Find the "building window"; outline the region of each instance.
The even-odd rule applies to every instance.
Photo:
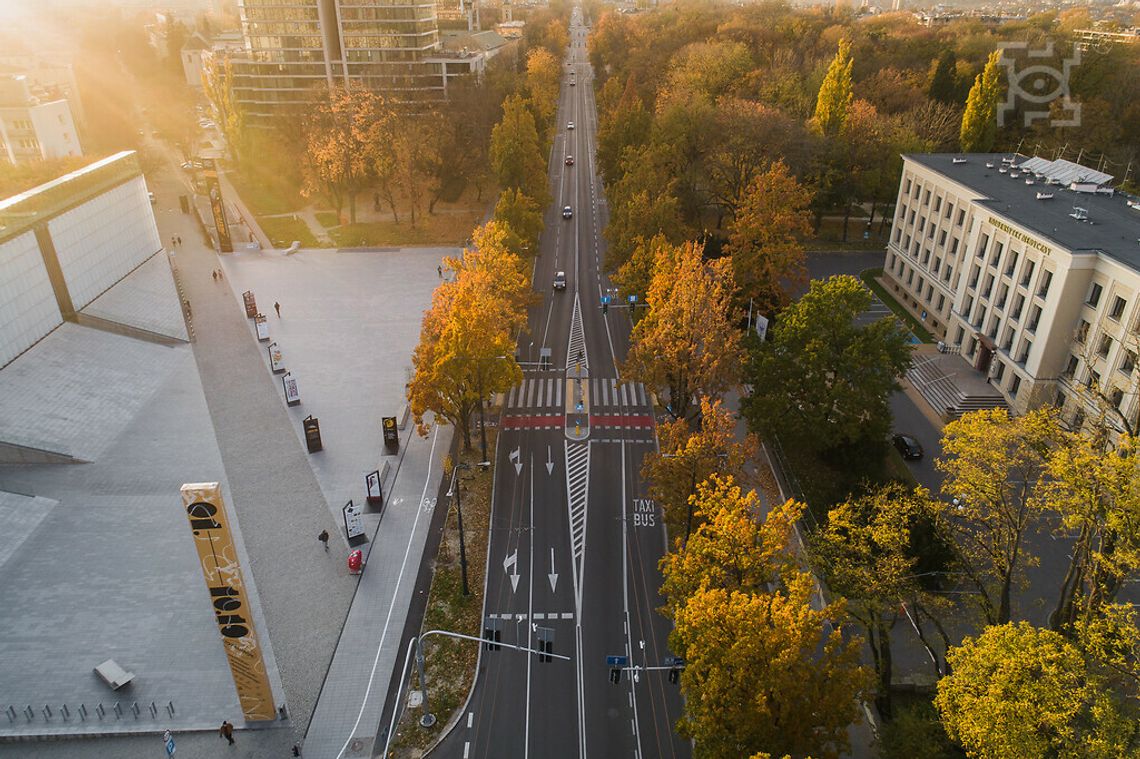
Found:
[[[920,217],[919,222],[917,227],[917,231],[921,232],[925,229],[926,221],[926,217]]]
[[[910,251],[911,237],[908,233],[906,236],[904,246],[903,244],[904,251]]]
[[[951,256],[957,253],[959,245],[959,240],[957,237],[953,237],[950,252]]]
[[[1027,362],[1033,345],[1032,341],[1024,339],[1022,349],[1020,353],[1019,363],[1023,364]]]
[[[1047,296],[1049,291],[1053,276],[1052,272],[1048,270],[1044,270],[1042,274],[1040,285],[1038,289],[1038,296],[1043,298]]]
[[[962,312],[964,316],[968,318],[973,306],[974,302],[973,296],[967,295],[964,303]],[[960,334],[956,342],[960,343],[961,339],[961,335]]]
[[[1035,331],[1038,326],[1042,312],[1042,309],[1038,306],[1033,306],[1031,309],[1029,322],[1027,328],[1031,331]]]
[[[1086,320],[1082,319],[1079,324],[1075,337],[1076,342],[1083,344],[1086,340],[1090,327],[1090,323]]]
[[[1066,366],[1062,374],[1066,377],[1071,379],[1075,374],[1079,365],[1079,361],[1078,357],[1074,355],[1070,355]]]
[[[1118,370],[1126,375],[1130,375],[1133,371],[1135,367],[1137,358],[1136,352],[1129,350],[1125,350],[1123,359]]]
[[[1122,389],[1118,388],[1114,388],[1110,396],[1110,400],[1114,408],[1119,410],[1122,406],[1124,394]]]
[[[1115,296],[1112,307],[1109,314],[1109,317],[1115,320],[1119,321],[1125,310],[1126,306],[1126,302],[1121,296]]]
[[[982,289],[982,297],[986,298],[990,297],[992,291],[994,280],[993,275],[988,274]]]
[[[912,284],[914,276],[914,272],[913,270],[909,270],[907,274],[907,285],[909,286]]]
[[[968,346],[967,355],[972,358],[976,352],[978,343],[977,339],[972,337],[969,342]]]
[[[909,194],[911,187],[912,182],[910,178],[906,178],[905,183],[903,194]]]
[[[1103,335],[1098,346],[1097,353],[1100,357],[1104,358],[1108,356],[1111,350],[1113,342],[1112,338],[1107,334]]]
[[[959,211],[957,222],[957,226],[962,226],[964,222],[965,216],[965,209]]]
[[[1019,293],[1015,299],[1014,306],[1011,315],[1013,319],[1020,319],[1025,301],[1025,297]]]
[[[908,222],[909,224],[913,224],[915,220],[916,216],[916,212],[915,210],[911,210]]]
[[[939,294],[937,309],[941,314],[944,307],[945,301],[945,297],[943,294]]]
[[[1011,251],[1011,254],[1005,270],[1005,275],[1012,278],[1016,269],[1016,265],[1018,258],[1018,251]]]
[[[981,241],[977,251],[977,257],[980,259],[984,259],[989,240],[989,235],[982,235]]]
[[[999,262],[1004,248],[1004,243],[995,243],[994,253],[988,264],[992,267],[997,268]]]
[[[1087,304],[1094,307],[1098,305],[1100,299],[1103,292],[1103,287],[1097,283],[1093,283],[1093,284],[1087,299]]]
[[[920,276],[918,279],[916,290],[917,293],[921,293],[922,289],[924,285],[924,278]]]
[[[955,344],[960,345],[964,335],[964,328],[958,327],[955,334]]]
[[[895,229],[894,243],[898,244],[902,237],[902,231],[901,227]]]
[[[1035,262],[1031,260],[1026,261],[1021,280],[1021,286],[1028,288],[1035,268]]]
[[[930,188],[925,191],[923,201],[923,205],[928,205],[930,200],[931,194]]]
[[[1003,377],[1006,369],[1004,362],[998,360],[994,360],[993,378],[999,382]]]
[[[1015,373],[1011,380],[1009,391],[1011,398],[1016,398],[1021,384],[1021,377]]]
[[[1014,331],[1013,327],[1007,327],[1001,345],[1001,349],[1007,352],[1010,352],[1012,346],[1014,335]]]
[[[954,207],[954,203],[948,203],[945,214],[945,219],[951,219],[953,214]]]
[[[928,238],[933,239],[936,231],[935,225],[932,223],[928,230]]]
[[[942,198],[943,197],[939,196],[935,198],[935,202],[933,210],[933,213],[937,213],[940,211],[942,203]]]

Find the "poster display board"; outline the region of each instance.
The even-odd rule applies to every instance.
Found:
[[[201,173],[206,185],[206,190],[210,200],[211,212],[215,225],[220,252],[233,252],[233,247],[229,227],[226,216],[215,159],[203,158],[204,167]]]

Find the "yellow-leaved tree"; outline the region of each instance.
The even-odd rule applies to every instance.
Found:
[[[1023,622],[988,627],[977,639],[967,637],[960,646],[950,651],[951,674],[939,681],[935,702],[948,734],[963,745],[968,755],[992,759],[1023,759],[1027,757],[1083,757],[1087,759],[1112,759],[1137,756],[1137,721],[1125,712],[1112,693],[1087,665],[1080,649],[1061,635]]]
[[[702,245],[690,242],[673,249],[665,245],[659,249],[647,298],[648,312],[637,324],[631,336],[632,345],[624,369],[628,378],[641,382],[659,394],[668,393],[669,412],[676,418],[686,418],[698,397],[718,395],[738,384],[743,360],[740,331],[735,327],[734,288],[731,260],[723,259],[704,261]]]
[[[1003,624],[1011,620],[1011,590],[1026,566],[1036,562],[1025,543],[1026,533],[1038,525],[1044,504],[1034,496],[1053,443],[1060,437],[1054,409],[1040,409],[1012,419],[1004,408],[970,412],[944,427],[942,443],[944,457],[935,464],[945,475],[942,487],[946,520],[953,531],[965,572],[975,589],[982,613],[989,624]]]
[[[668,421],[659,427],[659,450],[645,455],[641,472],[643,479],[649,483],[648,495],[661,507],[669,534],[687,541],[694,526],[693,521],[702,517],[694,503],[698,485],[714,474],[730,476],[743,487],[751,487],[754,479],[748,466],[757,454],[760,445],[752,433],[737,441],[735,434],[736,417],[720,400],[701,397],[700,428],[694,432],[686,419]]]
[[[562,72],[562,68],[556,57],[544,48],[533,48],[527,53],[526,70],[526,85],[530,103],[535,116],[536,128],[543,146],[549,146],[550,136],[555,126],[554,120],[557,110]]]

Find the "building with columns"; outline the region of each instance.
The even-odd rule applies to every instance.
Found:
[[[1059,406],[1067,423],[1078,427],[1091,412],[1090,397],[1108,405],[1118,428],[1133,427],[1140,412],[1136,363],[1140,342],[1140,200],[1113,190],[1113,176],[1067,161],[998,154],[906,154],[884,267],[884,282],[895,298],[977,373],[999,391],[1015,413],[1050,403]]]

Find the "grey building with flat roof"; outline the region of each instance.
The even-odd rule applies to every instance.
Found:
[[[884,267],[884,280],[899,301],[998,390],[1016,413],[1048,403],[1063,407],[1065,419],[1078,427],[1090,413],[1090,399],[1101,399],[1120,428],[1135,427],[1138,411],[1137,351],[1140,286],[1140,201],[1112,189],[1112,176],[1068,161],[999,154],[906,154]]]

